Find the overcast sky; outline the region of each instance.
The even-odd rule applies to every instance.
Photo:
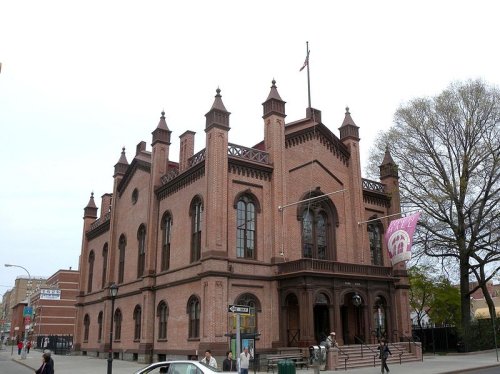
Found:
[[[98,206],[102,194],[112,192],[113,168],[124,145],[128,161],[132,160],[137,143],[144,139],[150,151],[151,136],[163,109],[172,134],[171,159],[178,161],[178,136],[187,130],[196,131],[195,153],[205,147],[204,115],[211,107],[216,88],[220,86],[224,105],[231,112],[229,142],[251,147],[263,139],[262,103],[267,97],[272,79],[276,79],[280,95],[286,102],[287,122],[303,118],[307,105],[307,71],[298,72],[306,56],[306,40],[310,43],[311,94],[312,106],[322,111],[323,123],[337,135],[347,106],[360,129],[362,161],[366,166],[368,151],[377,133],[391,126],[394,113],[398,106],[415,97],[436,95],[454,81],[480,78],[494,85],[500,85],[499,21],[500,5],[497,1],[259,1],[40,1],[0,0],[0,125],[1,129],[0,240],[1,262],[22,265],[34,276],[49,276],[63,267],[77,269],[82,239],[83,211],[93,190]],[[0,295],[13,287],[15,278],[26,273],[22,269],[6,268],[0,267]]]

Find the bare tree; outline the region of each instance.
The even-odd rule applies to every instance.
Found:
[[[381,151],[387,146],[395,163],[399,168],[401,200],[403,205],[410,209],[419,208],[422,212],[418,233],[421,252],[446,264],[456,264],[459,276],[461,304],[461,320],[466,336],[470,326],[470,293],[469,278],[474,276],[478,283],[477,287],[486,290],[486,284],[499,270],[500,216],[500,90],[479,80],[453,84],[436,97],[415,99],[399,108],[395,114],[394,124],[390,130],[380,136],[372,153],[369,175],[373,175],[373,165],[383,159]],[[492,300],[485,294],[491,313],[495,315]]]

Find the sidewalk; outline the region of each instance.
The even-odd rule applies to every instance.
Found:
[[[416,362],[401,364],[390,364],[391,373],[417,374],[462,373],[471,373],[480,368],[493,367],[498,366],[500,373],[500,362],[497,362],[496,351],[483,351],[478,353],[458,354],[449,354],[445,356],[433,355],[425,355],[423,362]],[[53,355],[55,366],[55,370],[57,374],[69,374],[106,373],[107,367],[107,359],[93,358],[82,356]],[[0,355],[3,360],[10,359],[20,364],[36,370],[41,364],[41,351],[32,350],[26,359],[22,360],[17,354],[16,349],[11,356],[11,349],[0,351]],[[145,365],[121,360],[113,360],[113,374],[132,374]],[[380,373],[380,366],[370,367],[365,368],[348,370],[347,374],[375,374]],[[297,370],[297,374],[314,374],[313,370]],[[341,373],[345,371],[332,372],[322,371],[321,374],[326,374]],[[0,360],[0,372],[3,372]]]

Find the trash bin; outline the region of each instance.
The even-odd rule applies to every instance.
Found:
[[[290,360],[279,360],[277,364],[278,370],[278,374],[295,374],[296,372],[295,368],[295,364]]]
[[[309,349],[309,362],[310,366],[315,366],[320,368],[320,370],[325,370],[326,364],[326,347],[324,346],[310,346]]]

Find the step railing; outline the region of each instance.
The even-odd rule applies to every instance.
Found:
[[[339,350],[340,354],[346,356],[344,359],[344,369],[347,370],[347,362],[349,359],[349,354],[343,350],[342,350],[338,344],[335,344],[335,347]]]
[[[407,340],[408,342],[408,347],[410,353],[411,351],[411,346],[413,343],[415,350],[415,352],[417,352],[418,342],[411,336],[410,336],[403,335],[399,338],[403,341]],[[421,359],[423,362],[423,354],[421,354]]]
[[[399,356],[400,366],[402,363],[402,357],[404,353],[404,351],[400,349],[397,345],[391,342],[388,342],[389,346],[392,347],[398,351]]]
[[[355,341],[356,341],[360,344],[361,354],[362,359],[363,357],[364,347],[373,353],[373,365],[375,368],[376,364],[376,359],[378,355],[378,352],[377,352],[364,342],[364,340],[357,336],[354,336]]]

